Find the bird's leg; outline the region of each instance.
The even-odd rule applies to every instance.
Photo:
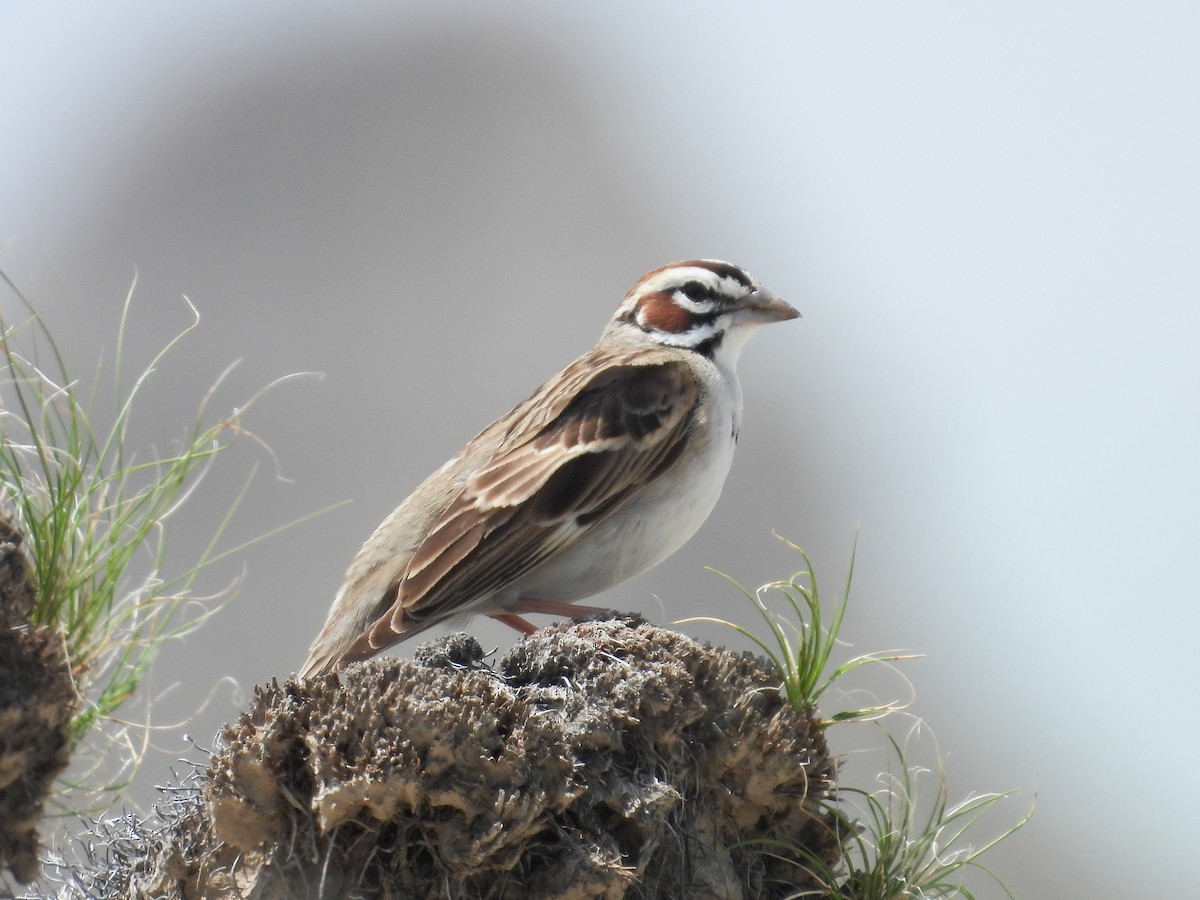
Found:
[[[539,629],[519,614],[544,614],[576,619],[594,615],[609,617],[618,614],[614,610],[568,603],[544,600],[522,596],[503,613],[491,613],[490,617],[505,624],[527,636],[532,634]]]
[[[534,614],[546,614],[574,619],[593,614],[612,612],[608,609],[562,602],[543,600],[531,597],[521,596],[508,608],[515,613]]]
[[[489,615],[490,617],[505,624],[527,636],[532,634],[538,630],[536,626],[529,622],[521,616],[513,613],[497,613]]]

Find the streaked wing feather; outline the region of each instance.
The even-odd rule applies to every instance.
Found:
[[[612,366],[579,383],[577,390],[562,401],[557,415],[538,430],[520,436],[510,429],[498,453],[471,478],[411,560],[388,624],[399,628],[405,619],[440,618],[476,598],[496,592],[560,552],[621,505],[634,488],[664,472],[674,460],[691,422],[699,391],[685,362],[653,360],[653,364]]]
[[[423,593],[435,585],[474,551],[482,539],[488,524],[472,513],[469,508],[453,506],[431,531],[421,547],[429,547],[431,551],[414,556],[401,582],[408,590]]]

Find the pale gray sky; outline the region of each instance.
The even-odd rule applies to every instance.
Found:
[[[681,257],[723,257],[744,265],[805,315],[756,338],[742,359],[747,424],[725,495],[709,523],[679,556],[607,598],[661,621],[712,612],[752,620],[704,564],[756,583],[788,574],[796,562],[770,539],[772,528],[807,547],[830,589],[840,583],[857,524],[862,530],[855,590],[844,636],[858,653],[901,646],[927,655],[904,669],[949,766],[952,792],[1023,788],[1011,817],[1037,792],[1035,820],[991,859],[1017,897],[1171,896],[1200,877],[1193,851],[1197,730],[1190,708],[1197,672],[1200,418],[1200,125],[1199,8],[1188,3],[810,4],[457,3],[317,4],[211,2],[200,4],[50,2],[7,11],[0,32],[0,82],[7,86],[0,150],[0,265],[43,306],[86,372],[101,348],[111,354],[116,314],[135,267],[141,272],[134,319],[148,350],[186,322],[181,293],[199,306],[205,322],[165,369],[143,426],[147,442],[171,435],[227,361],[245,358],[223,396],[226,410],[276,375],[316,369],[326,378],[282,387],[247,420],[277,453],[288,483],[246,442],[196,512],[208,524],[255,458],[264,466],[236,530],[239,538],[346,497],[354,503],[251,551],[226,574],[246,573],[239,599],[205,630],[166,651],[153,678],[186,711],[230,674],[243,694],[222,690],[190,728],[202,742],[239,709],[251,685],[297,668],[354,549],[397,501],[466,439],[595,339],[626,287],[647,268]],[[183,745],[176,731],[160,735],[135,795],[148,798]],[[201,526],[180,522],[179,547],[201,540]],[[512,635],[474,623],[486,644]],[[705,640],[729,636],[686,626]]]

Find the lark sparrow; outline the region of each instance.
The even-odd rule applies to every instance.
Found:
[[[681,547],[710,515],[729,470],[742,418],[742,393],[734,367],[746,339],[760,325],[800,315],[735,265],[700,259],[672,264],[648,272],[628,292],[597,344],[478,435],[420,486],[377,528],[354,559],[300,674],[302,678],[346,667],[458,613],[484,613],[528,634],[535,629],[520,614],[580,615],[591,608],[570,605],[644,572]]]

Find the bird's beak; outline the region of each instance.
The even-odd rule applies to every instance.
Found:
[[[745,298],[741,311],[743,319],[759,323],[767,323],[787,320],[800,317],[800,313],[788,303],[764,288],[758,287]]]

